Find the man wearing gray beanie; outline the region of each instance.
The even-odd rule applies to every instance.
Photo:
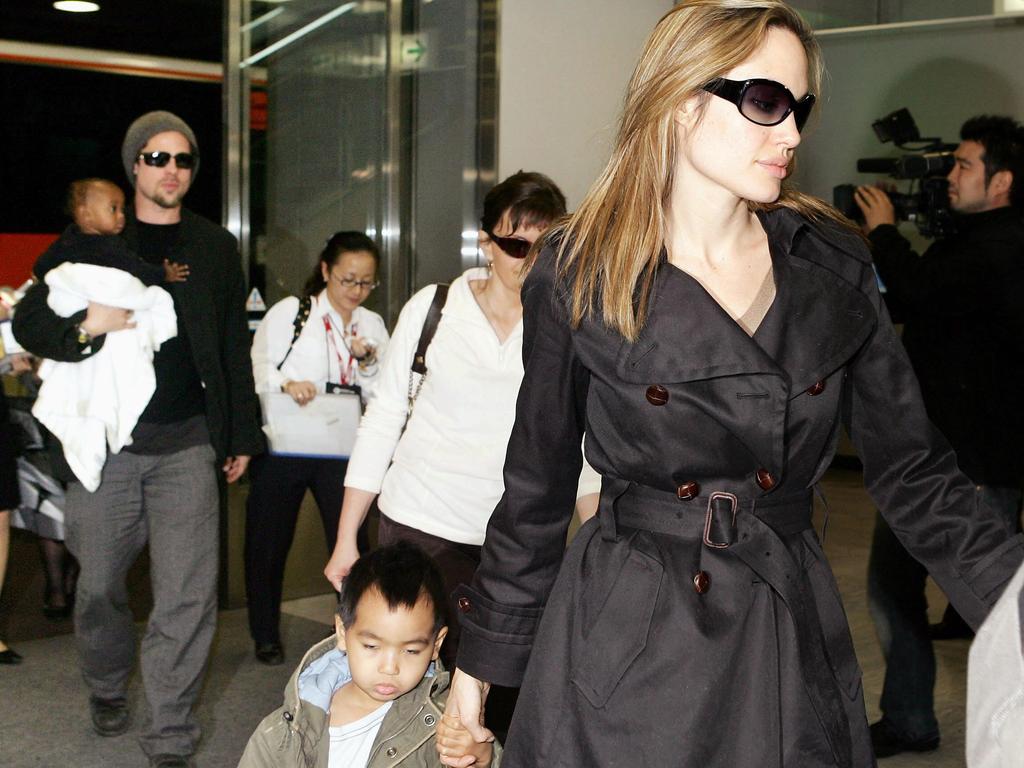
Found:
[[[75,608],[75,630],[82,671],[91,693],[89,702],[94,730],[102,736],[115,736],[128,730],[130,717],[125,691],[137,651],[132,616],[126,607],[125,573],[148,540],[154,605],[141,646],[141,669],[147,709],[142,718],[140,743],[154,768],[188,768],[200,735],[194,712],[216,624],[219,529],[218,467],[229,484],[237,480],[263,445],[251,370],[245,302],[246,290],[234,237],[220,226],[182,207],[199,165],[198,143],[192,129],[176,114],[160,111],[143,114],[127,129],[121,155],[135,194],[122,237],[141,258],[158,265],[166,259],[189,266],[188,281],[169,285],[178,319],[178,336],[164,343],[153,358],[157,386],[124,451],[107,456],[99,488],[90,494],[68,471],[66,543],[81,565]],[[47,305],[48,286],[41,282],[30,289],[19,305],[15,334],[23,346],[42,357],[68,362],[82,361],[102,348],[106,335],[132,326],[130,311],[96,304],[69,318],[58,317]]]

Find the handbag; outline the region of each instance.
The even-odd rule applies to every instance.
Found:
[[[416,351],[414,355],[409,374],[407,416],[411,415],[415,401],[419,394],[428,371],[425,360],[427,350],[436,332],[448,294],[449,285],[441,283],[436,285],[435,292],[421,331]]]

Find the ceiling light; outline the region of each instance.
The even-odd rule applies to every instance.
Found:
[[[61,11],[77,13],[82,13],[95,12],[100,10],[100,5],[95,2],[91,2],[84,0],[58,0],[52,4],[54,8]]]

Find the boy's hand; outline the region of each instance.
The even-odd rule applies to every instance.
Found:
[[[493,751],[493,745],[489,742],[479,743],[475,741],[467,728],[463,726],[458,718],[450,715],[444,715],[437,728],[436,742],[438,751],[443,764],[460,768],[471,766],[478,768],[488,768],[491,762]]]
[[[184,264],[180,264],[164,259],[163,264],[166,282],[185,282],[190,273],[190,269],[188,265]]]

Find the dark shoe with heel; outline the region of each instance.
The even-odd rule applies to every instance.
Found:
[[[126,699],[122,698],[106,699],[91,696],[89,703],[92,722],[94,730],[101,736],[110,737],[121,735],[128,730],[130,722],[129,710]]]
[[[876,758],[883,758],[906,752],[927,752],[936,750],[940,743],[939,735],[916,739],[907,737],[902,734],[888,721],[883,719],[869,726],[872,745]]]
[[[188,756],[171,754],[157,754],[149,757],[149,762],[150,768],[194,768],[194,764]]]
[[[254,653],[257,660],[262,663],[269,666],[275,666],[283,664],[284,660],[284,655],[283,648],[280,642],[272,642],[268,643],[256,643]]]

